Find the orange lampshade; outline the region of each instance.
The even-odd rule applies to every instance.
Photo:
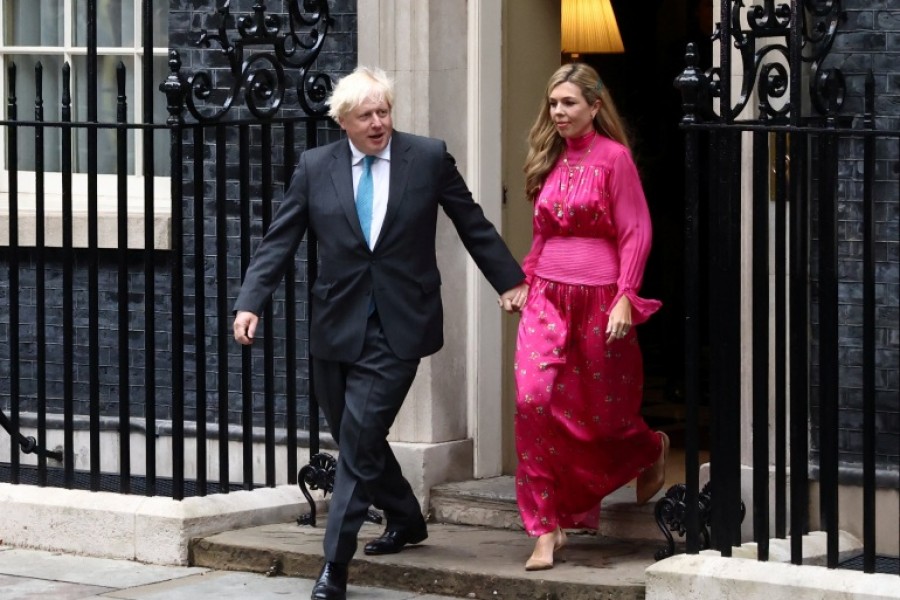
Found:
[[[565,53],[624,53],[624,45],[617,24],[610,0],[562,0],[561,21],[561,50]]]

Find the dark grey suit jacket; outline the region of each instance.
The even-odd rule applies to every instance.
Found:
[[[394,131],[392,138],[388,205],[383,227],[372,251],[365,242],[355,207],[349,142],[343,140],[302,153],[281,206],[248,267],[235,309],[260,314],[282,277],[308,227],[317,236],[320,261],[319,275],[312,288],[311,354],[318,359],[351,362],[360,357],[372,294],[389,346],[401,360],[419,358],[436,352],[443,344],[443,316],[435,244],[438,206],[449,216],[467,250],[498,294],[523,282],[525,276],[511,253],[470,193],[443,141]]]

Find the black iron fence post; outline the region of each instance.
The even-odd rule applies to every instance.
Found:
[[[120,125],[116,131],[117,155],[117,204],[118,208],[117,229],[118,279],[118,339],[120,364],[127,359],[129,346],[128,275],[128,224],[127,157],[128,131],[125,126],[127,120],[126,71],[124,63],[120,61],[117,66],[117,84],[118,90],[117,113],[117,121]],[[129,369],[120,367],[118,376],[119,388],[119,492],[125,494],[131,493],[131,419],[130,384]]]
[[[184,307],[183,196],[183,171],[182,167],[184,126],[183,116],[184,110],[185,86],[180,76],[180,60],[176,52],[171,52],[169,61],[170,73],[165,82],[160,85],[160,89],[166,96],[169,115],[167,122],[170,132],[171,182],[171,251],[170,255],[172,328],[171,332],[172,368],[172,436],[173,452],[172,459],[173,499],[184,499],[185,472],[184,428],[185,410],[184,375]],[[144,131],[145,137],[152,137],[154,129],[148,126]]]
[[[700,387],[700,316],[696,299],[696,292],[700,287],[700,206],[700,132],[691,126],[700,120],[699,112],[704,104],[708,81],[697,65],[698,56],[694,44],[688,44],[686,51],[686,69],[676,80],[675,84],[683,94],[685,149],[685,274],[684,280],[685,292],[685,395],[687,404],[685,449],[686,507],[684,522],[686,533],[686,551],[691,554],[699,553],[700,547],[699,496],[699,408],[702,391]]]

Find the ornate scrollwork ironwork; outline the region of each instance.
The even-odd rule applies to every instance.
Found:
[[[810,98],[817,112],[827,115],[839,111],[843,105],[846,89],[843,73],[837,68],[822,69],[823,64],[832,47],[840,23],[844,17],[840,0],[807,0],[806,4],[809,17],[804,23],[803,39],[807,51],[802,60],[811,63]]]
[[[655,508],[655,514],[656,522],[666,539],[666,545],[657,550],[654,556],[657,561],[674,555],[675,542],[671,532],[676,532],[680,537],[684,537],[686,533],[686,526],[685,519],[687,510],[686,497],[687,486],[683,483],[671,486],[667,491],[664,497],[657,501]],[[698,521],[700,529],[700,549],[708,549],[710,545],[710,531],[712,500],[710,483],[706,483],[698,495]],[[741,500],[740,507],[740,517],[742,523],[746,512],[745,504]]]
[[[227,64],[227,69],[215,70],[228,73],[227,77],[218,76],[210,69],[199,71],[191,75],[176,73],[186,90],[184,97],[188,111],[199,122],[217,122],[242,100],[250,112],[258,119],[273,118],[282,106],[288,83],[286,69],[296,69],[296,90],[298,102],[305,113],[314,117],[326,113],[326,101],[333,86],[332,78],[326,73],[310,71],[320,52],[333,21],[330,16],[328,0],[288,0],[287,18],[267,13],[265,0],[257,0],[252,8],[252,14],[235,17],[231,14],[230,0],[217,9],[218,25],[215,31],[200,29],[195,43],[199,48],[216,48]],[[222,102],[217,105],[211,102],[223,78],[230,80]],[[232,24],[237,33],[228,31]]]
[[[740,89],[734,102],[729,99],[730,113],[734,118],[741,114],[755,94],[760,115],[765,119],[783,120],[802,106],[800,98],[790,98],[792,73],[799,77],[804,64],[810,64],[809,93],[814,111],[824,115],[833,114],[841,109],[844,101],[845,85],[841,71],[836,68],[822,68],[832,46],[843,15],[840,0],[796,0],[778,3],[774,0],[764,0],[760,3],[751,3],[746,0],[723,0],[727,2],[728,27],[717,24],[712,40],[733,46],[738,53],[742,71]],[[704,95],[704,104],[696,106],[696,113],[714,115],[713,103],[715,99],[723,100],[722,65],[707,70],[701,77],[701,86],[710,92]],[[797,22],[802,30],[799,64],[792,64],[791,44],[794,38],[791,30]],[[696,64],[688,62],[687,70],[696,68]]]
[[[310,508],[310,512],[306,515],[301,515],[297,520],[297,524],[316,526],[316,506],[308,490],[322,490],[324,494],[333,492],[336,467],[336,459],[328,453],[319,453],[312,456],[308,464],[301,468],[298,474],[298,484]]]
[[[51,458],[59,462],[63,462],[63,452],[56,450],[49,450],[39,445],[33,436],[26,436],[13,426],[11,419],[0,409],[0,424],[19,445],[22,452],[26,454],[34,454]]]
[[[315,526],[317,513],[316,507],[309,490],[322,490],[324,494],[333,493],[336,470],[336,461],[333,456],[327,453],[317,453],[311,457],[309,463],[298,472],[298,484],[310,508],[309,513],[298,517],[297,524]],[[371,509],[367,512],[366,521],[378,524],[382,523],[383,517],[378,513]]]

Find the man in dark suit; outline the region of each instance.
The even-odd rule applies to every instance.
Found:
[[[319,275],[313,285],[310,348],[316,396],[339,448],[334,490],[328,514],[324,544],[325,564],[312,592],[313,600],[343,600],[346,594],[347,566],[356,551],[358,534],[370,504],[383,510],[387,522],[384,534],[364,547],[367,554],[389,554],[426,539],[427,529],[418,502],[385,438],[414,379],[420,359],[437,351],[443,344],[443,313],[435,247],[438,207],[450,218],[470,255],[500,296],[500,305],[509,312],[521,307],[525,299],[524,274],[466,186],[443,141],[393,131],[392,120],[393,88],[383,70],[361,67],[337,83],[330,100],[330,114],[346,132],[348,139],[302,153],[282,204],[248,268],[235,307],[234,336],[239,343],[251,344],[260,315],[308,228],[316,234],[320,261]]]

